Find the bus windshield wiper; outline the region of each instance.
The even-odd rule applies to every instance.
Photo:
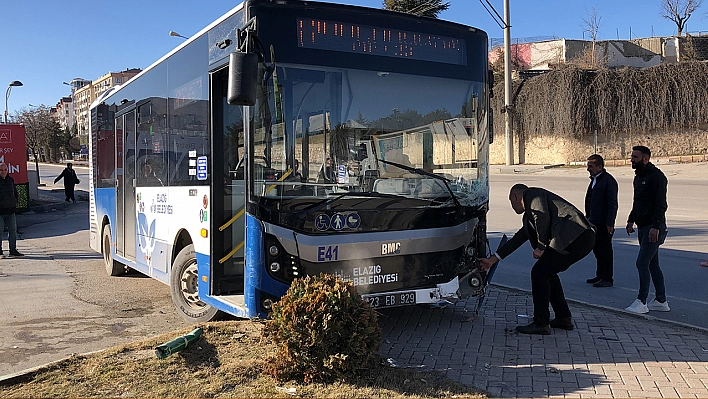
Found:
[[[452,181],[452,180],[440,175],[418,168],[416,168],[406,165],[395,162],[390,161],[386,161],[382,159],[376,159],[384,164],[388,164],[413,173],[421,175],[426,176],[443,181],[453,200],[457,208],[461,208],[461,205],[458,200],[448,183]]]

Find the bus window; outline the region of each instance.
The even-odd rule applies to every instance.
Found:
[[[166,147],[166,140],[167,136],[165,122],[166,100],[156,98],[148,103],[141,105],[138,109],[139,118],[136,147],[137,156],[136,173],[136,186],[161,186],[167,183],[167,173],[168,151]]]

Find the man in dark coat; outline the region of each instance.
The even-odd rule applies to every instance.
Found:
[[[635,169],[633,204],[632,209],[629,215],[626,228],[628,235],[634,232],[634,226],[636,222],[638,233],[638,239],[640,247],[636,262],[639,275],[640,285],[637,298],[626,310],[635,313],[643,314],[652,310],[670,312],[665,290],[664,277],[659,264],[659,246],[664,243],[668,231],[665,214],[668,207],[667,200],[667,179],[663,172],[650,162],[651,151],[646,146],[634,146],[631,156],[632,169]],[[646,303],[651,282],[655,289],[655,297],[651,302]]]
[[[62,172],[54,181],[56,184],[60,179],[64,178],[64,187],[66,199],[66,202],[73,201],[71,202],[76,203],[74,195],[74,186],[80,182],[76,174],[75,170],[73,170],[72,163],[67,163],[67,166]]]
[[[16,209],[19,196],[13,178],[8,173],[8,166],[4,163],[0,163],[0,257],[3,253],[1,242],[1,237],[6,225],[8,229],[9,253],[10,257],[18,257],[25,256],[16,249],[17,228],[16,217]]]
[[[587,169],[590,174],[591,182],[588,187],[585,199],[585,216],[596,228],[596,239],[593,251],[597,261],[596,276],[586,281],[595,287],[613,287],[613,256],[612,239],[615,229],[615,222],[618,209],[618,184],[616,180],[604,167],[604,160],[600,155],[594,154],[587,159]]]
[[[521,333],[546,335],[551,333],[551,327],[572,330],[574,326],[570,310],[566,301],[558,273],[567,270],[570,266],[588,255],[594,246],[595,234],[592,225],[576,207],[556,194],[541,188],[529,188],[522,184],[516,184],[511,188],[509,199],[512,207],[517,214],[523,214],[521,227],[508,242],[498,249],[492,257],[479,259],[481,268],[486,271],[496,262],[505,258],[528,240],[533,248],[533,257],[537,260],[531,271],[532,289],[534,308],[533,322],[525,326],[517,326],[516,330]],[[556,317],[550,321],[549,303],[553,308]]]

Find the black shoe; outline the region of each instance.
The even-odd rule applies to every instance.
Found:
[[[613,282],[611,281],[605,280],[601,280],[593,284],[593,287],[613,287]]]
[[[25,255],[16,250],[10,250],[9,253],[10,256],[13,257],[21,257]]]
[[[587,281],[585,282],[589,284],[594,284],[602,280],[600,277],[596,277],[585,280]]]
[[[571,316],[566,318],[556,318],[551,320],[550,323],[550,327],[555,328],[563,329],[569,331],[573,330],[574,328],[574,324]]]
[[[550,325],[539,325],[534,322],[530,324],[525,326],[517,326],[516,329],[519,332],[525,334],[534,334],[547,335],[551,334],[551,329]]]

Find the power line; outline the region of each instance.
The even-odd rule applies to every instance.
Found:
[[[512,27],[507,25],[504,21],[504,20],[489,1],[490,0],[485,0],[487,4],[486,6],[483,1],[479,0],[482,5],[492,18],[502,30],[508,27]],[[491,9],[492,11],[490,11],[490,7]],[[494,14],[492,14],[493,10]]]

